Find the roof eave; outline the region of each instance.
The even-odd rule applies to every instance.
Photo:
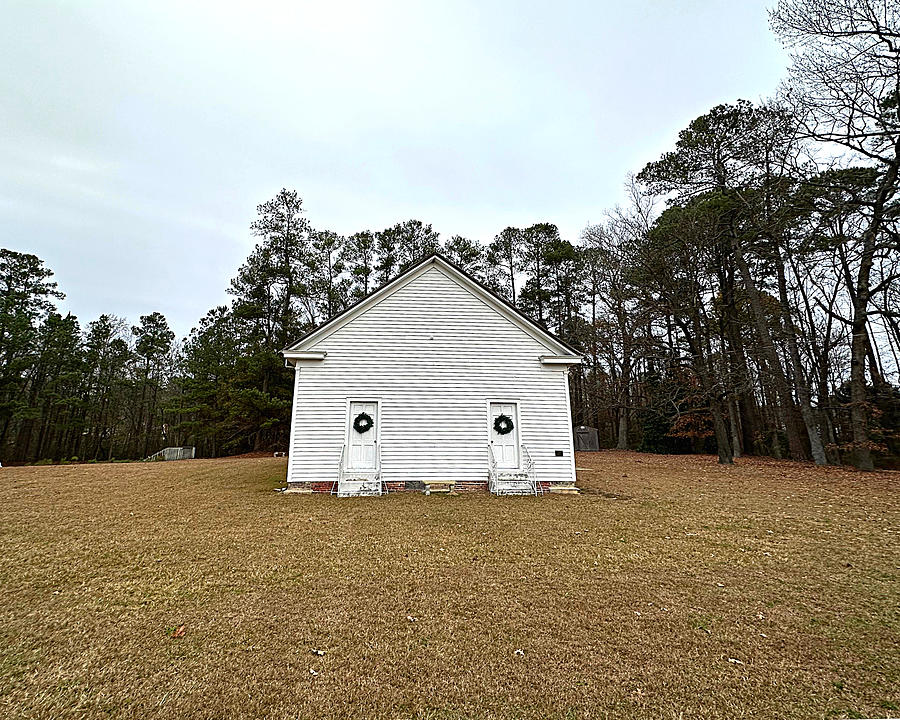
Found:
[[[582,362],[582,355],[541,355],[540,360],[543,365],[552,366],[569,366],[580,365]]]
[[[281,352],[285,359],[286,364],[296,365],[297,362],[304,361],[309,361],[318,362],[324,360],[328,353],[324,351],[303,351],[285,350]]]

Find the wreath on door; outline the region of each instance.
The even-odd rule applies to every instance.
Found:
[[[495,419],[493,425],[495,431],[500,435],[505,435],[511,432],[514,428],[514,424],[511,418],[505,414],[500,414]]]
[[[356,432],[363,434],[369,431],[374,426],[374,422],[371,416],[365,412],[362,412],[354,418],[353,427]]]

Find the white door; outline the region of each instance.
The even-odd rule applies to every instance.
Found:
[[[490,441],[497,467],[501,469],[517,469],[519,465],[519,437],[517,403],[492,403],[490,405]],[[510,426],[507,420],[512,423],[512,430],[502,433],[497,431],[498,423],[502,428]],[[500,424],[496,421],[501,416],[505,416]]]
[[[378,403],[352,401],[350,405],[348,437],[348,468],[355,470],[375,470],[377,458],[378,416]]]

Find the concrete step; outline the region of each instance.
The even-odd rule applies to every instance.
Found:
[[[493,490],[495,495],[534,495],[534,490],[533,486],[530,481],[520,478],[507,478],[499,477],[494,484]]]
[[[455,485],[455,481],[445,480],[427,480],[423,482],[425,495],[436,494],[451,494]]]

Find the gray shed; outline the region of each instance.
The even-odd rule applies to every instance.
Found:
[[[599,436],[597,428],[582,426],[577,426],[574,431],[574,443],[575,451],[585,452],[586,451],[599,451]]]

